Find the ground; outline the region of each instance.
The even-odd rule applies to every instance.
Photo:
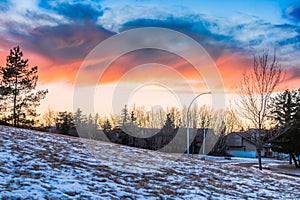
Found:
[[[22,198],[44,199],[49,198],[63,199],[72,198],[105,199],[142,199],[146,198],[153,199],[249,199],[300,199],[300,177],[285,175],[269,170],[260,171],[254,166],[240,166],[236,163],[250,163],[254,160],[243,161],[216,159],[209,157],[205,160],[201,160],[199,155],[187,159],[186,155],[166,154],[102,142],[26,130],[0,126],[0,199],[7,197],[15,199]],[[272,162],[268,162],[270,167]]]

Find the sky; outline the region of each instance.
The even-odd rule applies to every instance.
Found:
[[[194,95],[210,89],[205,73],[198,73],[194,66],[185,59],[172,52],[148,48],[128,52],[112,61],[107,68],[103,69],[103,75],[99,77],[99,66],[91,67],[85,70],[85,81],[77,85],[80,73],[88,56],[104,42],[119,35],[138,28],[152,27],[169,29],[184,34],[199,44],[204,51],[199,58],[205,57],[213,62],[222,80],[224,90],[228,95],[235,92],[243,72],[250,69],[254,56],[266,50],[272,55],[275,51],[281,67],[285,70],[285,79],[276,90],[293,89],[299,88],[300,72],[300,1],[271,0],[253,1],[249,0],[241,1],[237,0],[225,1],[218,0],[210,1],[196,1],[186,0],[164,1],[126,0],[122,1],[76,0],[29,0],[25,1],[11,0],[0,0],[0,64],[5,66],[5,61],[10,49],[18,45],[24,53],[24,58],[28,58],[30,66],[39,66],[39,80],[38,89],[49,89],[49,93],[42,103],[40,111],[45,111],[49,107],[54,110],[73,110],[74,96],[74,90],[83,91],[90,87],[94,88],[90,80],[97,80],[93,103],[97,112],[111,112],[114,102],[118,100],[123,104],[144,104],[148,106],[167,105],[175,105],[190,102]],[[114,43],[108,48],[100,50],[106,52],[106,57],[98,57],[97,63],[104,62],[110,59],[110,52],[124,47]],[[174,45],[182,48],[183,41],[168,41],[170,46]],[[167,43],[164,38],[157,35],[157,44]],[[192,51],[187,47],[185,53],[198,58]],[[145,41],[152,37],[150,30],[144,37]],[[131,45],[136,45],[133,37]]]

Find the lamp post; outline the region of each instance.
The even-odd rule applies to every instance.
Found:
[[[188,158],[190,156],[189,147],[190,147],[189,138],[190,134],[189,129],[189,119],[190,121],[189,117],[189,113],[191,106],[196,99],[200,96],[204,95],[205,94],[211,94],[211,92],[206,92],[198,94],[196,97],[195,96],[189,105],[187,112],[186,120],[187,128],[187,154]]]
[[[202,153],[203,155],[203,160],[205,157],[204,158],[205,153],[206,149],[205,150],[206,144],[206,130],[204,126],[203,131],[203,136],[204,134],[203,139],[203,145],[202,143],[203,149],[202,147],[203,151]]]

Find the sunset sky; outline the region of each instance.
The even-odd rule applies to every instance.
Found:
[[[180,32],[190,37],[201,45],[215,64],[223,81],[226,93],[233,93],[238,85],[243,71],[250,68],[254,54],[267,50],[271,55],[275,51],[281,65],[285,72],[285,81],[279,85],[279,90],[299,88],[300,74],[300,1],[270,0],[255,1],[249,0],[241,1],[237,0],[227,1],[216,0],[212,1],[192,1],[188,0],[162,1],[127,0],[123,1],[75,0],[28,0],[24,1],[14,0],[0,0],[0,64],[5,66],[5,60],[11,48],[19,45],[24,53],[24,58],[29,58],[29,65],[37,65],[39,69],[39,83],[38,88],[49,88],[49,94],[42,103],[40,110],[44,111],[49,107],[54,110],[72,110],[74,85],[78,76],[78,72],[84,61],[93,49],[107,39],[120,33],[137,28],[148,27],[157,27],[166,28]],[[189,93],[188,88],[196,94],[208,90],[207,81],[184,59],[172,52],[152,49],[141,49],[122,55],[108,67],[102,77],[95,77],[98,73],[89,68],[87,77],[100,79],[98,84],[103,86],[103,90],[95,92],[95,104],[105,105],[115,98],[122,98],[123,88],[121,93],[114,93],[114,89],[131,85],[135,92],[127,94],[131,99],[125,99],[122,103],[130,102],[157,105],[175,105],[179,94]],[[108,112],[106,106],[96,108],[98,112]],[[109,57],[109,48],[106,57],[97,58],[105,62]],[[89,87],[91,83],[87,79],[83,87]],[[116,45],[110,49],[120,47]]]

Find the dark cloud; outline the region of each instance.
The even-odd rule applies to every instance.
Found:
[[[286,24],[278,24],[274,25],[274,28],[285,29],[298,29],[299,27],[294,25],[285,23]]]
[[[211,22],[204,20],[199,19],[199,17],[194,16],[190,16],[183,19],[179,18],[175,18],[171,17],[163,20],[143,19],[139,19],[128,22],[123,25],[121,31],[141,27],[158,27],[167,28],[181,32],[189,36],[201,44],[211,56],[213,59],[217,59],[218,57],[222,56],[225,51],[229,49],[234,50],[238,48],[236,43],[232,37],[220,34],[213,33],[210,29],[211,26],[217,27],[218,25],[217,23]]]
[[[51,4],[55,3],[55,0],[40,0],[38,4],[39,7],[45,9],[51,9],[52,8]]]
[[[62,63],[66,63],[70,61],[78,60],[82,60],[92,49],[102,41],[112,35],[112,33],[94,24],[87,24],[81,25],[69,24],[67,25],[60,25],[52,27],[50,26],[42,26],[31,30],[29,35],[23,35],[19,33],[14,35],[14,37],[22,42],[21,46],[25,46],[33,51],[43,55],[57,62]]]
[[[72,3],[57,3],[57,1],[42,0],[39,4],[40,7],[45,9],[47,10],[51,10],[69,19],[77,21],[88,21],[86,20],[92,21],[96,21],[98,17],[103,15],[103,11],[102,11],[100,6],[94,7],[90,4],[78,2]]]
[[[60,24],[60,21],[58,19],[54,18],[50,15],[48,14],[35,12],[33,11],[27,10],[25,16],[30,19],[35,19],[41,21],[43,20],[44,21],[57,24]]]
[[[179,18],[177,18],[169,17],[169,18],[161,20],[157,19],[138,19],[125,23],[122,30],[125,30],[133,28],[142,27],[160,27],[167,28],[175,30],[189,34],[192,37],[197,38],[197,36],[201,35],[205,35],[208,37],[216,38],[217,37],[219,39],[225,36],[214,34],[207,27],[211,24],[208,22],[199,20],[195,22],[193,19],[195,17],[187,17],[183,19]]]
[[[60,14],[74,20],[89,20],[96,21],[98,17],[102,15],[103,13],[102,11],[94,9],[90,5],[78,3],[74,4],[69,4],[63,3],[65,4],[60,4],[56,11]]]
[[[38,12],[34,10],[26,10],[24,17],[29,20],[31,19],[37,21],[41,24],[45,22],[46,25],[42,25],[32,28],[26,24],[8,18],[4,20],[0,20],[5,31],[5,37],[0,39],[2,45],[9,48],[18,45],[26,49],[41,55],[58,64],[68,63],[74,61],[80,61],[97,45],[102,41],[114,34],[98,25],[94,21],[102,12],[100,6],[93,7],[93,6],[85,3],[77,2],[68,4],[55,1],[40,0],[39,7],[48,12]],[[63,24],[58,18],[52,17],[54,12],[59,13],[66,18],[73,19],[67,24]],[[0,0],[0,6],[7,1]]]
[[[288,8],[286,12],[287,16],[292,19],[298,22],[300,22],[300,4],[295,4],[297,5],[294,5]]]
[[[1,12],[6,11],[8,10],[10,5],[8,1],[9,0],[0,0],[0,8]]]
[[[300,34],[296,36],[291,38],[287,38],[286,40],[279,41],[278,44],[279,46],[292,45],[296,50],[300,50]]]
[[[283,24],[279,25],[274,25],[274,28],[277,29],[285,30],[296,33],[295,36],[289,37],[284,38],[280,40],[278,40],[276,44],[281,47],[287,46],[291,46],[296,50],[300,50],[300,30],[299,26],[288,24]]]

